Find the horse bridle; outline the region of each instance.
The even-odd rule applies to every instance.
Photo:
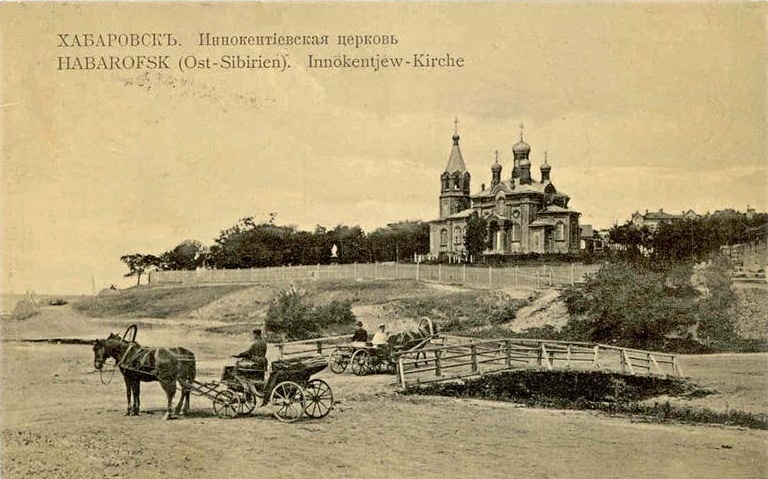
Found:
[[[104,366],[107,365],[107,360],[112,358],[106,354],[106,348],[104,345],[104,357],[101,359],[99,367],[96,367],[96,361],[94,365],[99,371],[100,382],[107,387],[111,383],[117,368],[117,360],[114,360],[114,362],[111,366],[110,370],[108,374],[109,376],[107,380],[104,379]],[[99,340],[97,340],[97,344],[104,344]]]

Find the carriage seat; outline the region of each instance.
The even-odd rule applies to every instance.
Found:
[[[263,381],[265,377],[266,365],[267,367],[266,361],[254,361],[246,359],[241,359],[236,362],[234,369],[235,374],[252,380]]]

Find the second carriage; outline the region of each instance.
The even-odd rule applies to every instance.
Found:
[[[330,353],[328,361],[331,371],[338,374],[343,373],[348,367],[355,375],[363,375],[377,373],[395,373],[397,369],[397,358],[400,353],[407,351],[413,351],[421,349],[438,337],[437,329],[429,318],[424,317],[419,320],[417,331],[408,331],[396,333],[390,336],[386,344],[376,345],[369,343],[350,343],[338,346]]]

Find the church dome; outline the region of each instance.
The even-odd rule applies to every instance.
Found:
[[[502,166],[496,161],[492,166],[491,168],[494,172],[503,170],[502,169]]]
[[[528,154],[530,151],[530,146],[522,140],[514,145],[513,145],[512,149],[513,153],[518,154]]]
[[[551,170],[551,166],[546,162],[539,168],[543,171],[549,171]]]

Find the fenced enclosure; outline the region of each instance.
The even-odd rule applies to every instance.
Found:
[[[428,347],[420,351],[403,352],[398,358],[397,381],[404,390],[421,385],[484,375],[517,368],[598,370],[615,372],[631,375],[653,375],[681,377],[682,373],[674,354],[663,353],[581,342],[569,342],[526,339],[482,340],[447,336],[443,346]]]
[[[312,280],[387,280],[406,279],[451,284],[460,284],[481,287],[508,286],[527,286],[536,287],[566,285],[571,285],[582,281],[585,275],[593,273],[598,269],[598,265],[571,264],[534,266],[480,267],[468,265],[455,265],[408,263],[361,263],[357,264],[308,265],[243,269],[202,269],[194,271],[158,271],[150,274],[150,284],[161,285],[230,284],[243,284],[263,282],[284,282]]]

